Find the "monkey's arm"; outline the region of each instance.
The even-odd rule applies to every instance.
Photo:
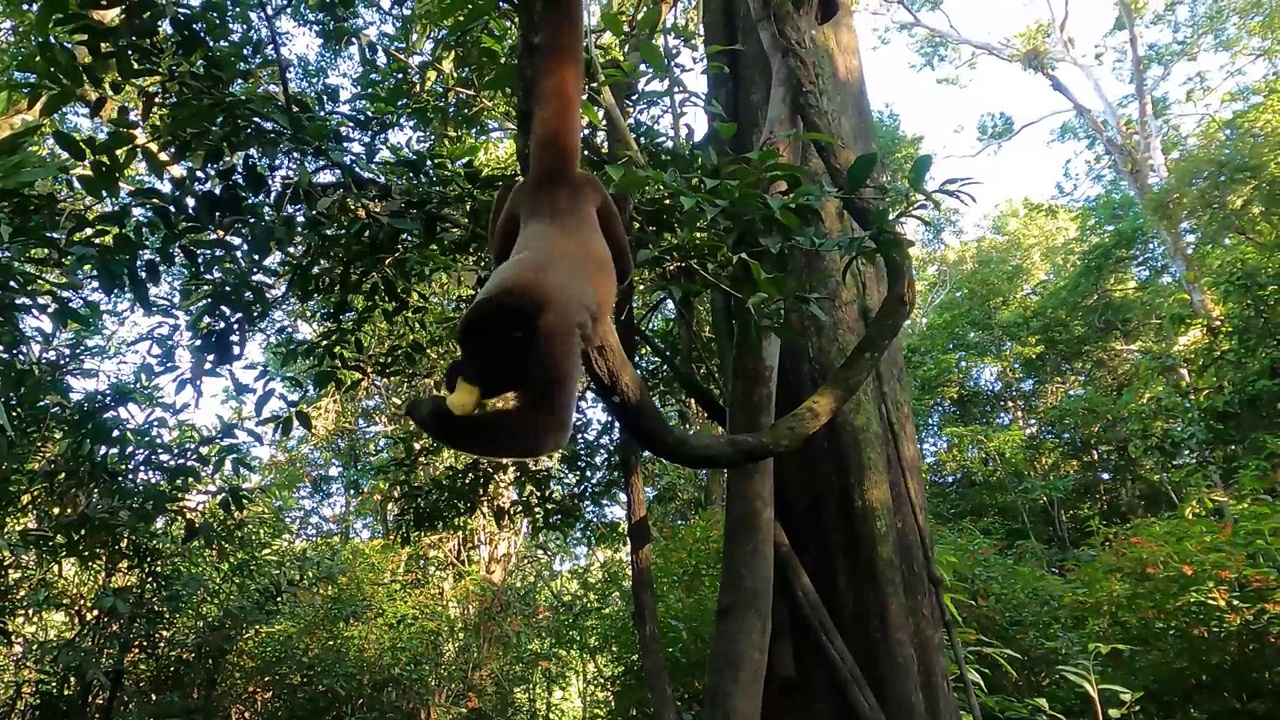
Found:
[[[520,389],[516,407],[466,415],[456,415],[448,408],[446,397],[436,396],[411,401],[404,411],[421,430],[446,446],[468,454],[498,459],[527,459],[550,454],[564,447],[570,438],[576,405],[582,342],[568,333],[577,331],[569,325],[559,333],[546,333],[534,359],[537,366],[530,376],[540,379],[533,386]]]
[[[620,215],[612,198],[601,185],[596,213],[602,234],[609,248],[613,260],[618,285],[625,285],[630,279],[634,269],[628,237]]]
[[[445,397],[433,396],[411,401],[406,408],[406,413],[421,430],[439,442],[455,450],[476,456],[500,459],[530,459],[550,454],[564,447],[572,431],[573,407],[566,413],[555,413],[523,402],[515,407],[461,416],[455,415],[447,408]],[[569,396],[576,401],[576,387]]]
[[[489,250],[492,261],[495,267],[506,261],[511,253],[519,233],[518,197],[514,203],[512,198],[520,184],[518,181],[514,186],[504,186],[496,193],[489,221]]]
[[[404,411],[421,430],[447,446],[468,454],[491,458],[524,459],[546,455],[563,448],[571,435],[581,373],[581,356],[584,346],[581,329],[585,322],[575,322],[573,317],[554,312],[543,314],[539,321],[538,342],[530,351],[528,377],[535,380],[519,389],[516,407],[472,414],[455,415],[448,406],[446,398],[439,396],[412,400]],[[455,361],[446,372],[446,384],[453,393],[462,366]]]

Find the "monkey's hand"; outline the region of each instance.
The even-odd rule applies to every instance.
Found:
[[[434,436],[438,428],[449,423],[454,416],[453,411],[449,408],[447,398],[437,395],[424,398],[418,398],[410,401],[405,408],[405,414],[425,433]]]

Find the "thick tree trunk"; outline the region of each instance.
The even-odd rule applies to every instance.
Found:
[[[799,451],[775,459],[777,517],[887,717],[904,720],[958,719],[941,640],[941,622],[907,488],[923,498],[922,479],[900,345],[894,342],[873,381]],[[883,273],[867,267],[847,284],[840,283],[840,258],[813,253],[794,253],[789,259],[792,273],[811,291],[833,298],[826,322],[799,308],[788,313],[780,357],[777,406],[779,416],[795,407],[826,379],[865,329],[864,314],[873,311],[883,293]],[[849,718],[854,711],[818,638],[808,630],[787,592],[775,591],[774,625],[762,718]],[[707,43],[746,48],[723,59],[731,73],[709,77],[712,96],[738,125],[733,150],[746,150],[762,130],[768,95],[769,64],[744,3],[706,0]],[[814,34],[814,59],[842,141],[857,154],[873,150],[874,128],[848,2],[842,2],[844,15]],[[839,222],[833,206],[831,224]]]
[[[896,341],[883,358],[876,378],[799,452],[776,459],[779,519],[888,718],[923,720],[959,717],[951,692],[941,637],[941,624],[909,492],[923,499],[923,482],[900,345]],[[788,341],[782,348],[779,411],[790,410],[822,382],[865,329],[865,316],[879,304],[884,288],[883,273],[863,266],[856,283],[839,284],[839,257],[800,252],[791,258],[795,274],[812,291],[833,298],[828,323],[799,308],[788,316]],[[856,34],[851,20],[838,20],[815,34],[814,51],[832,116],[841,120],[840,138],[857,155],[874,149],[874,124],[863,76]],[[797,676],[770,684],[780,693],[775,706],[788,709],[770,717],[847,717],[849,712],[813,637],[802,634],[792,638]]]

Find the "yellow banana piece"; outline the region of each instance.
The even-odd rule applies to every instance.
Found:
[[[480,389],[461,378],[457,379],[455,390],[446,398],[447,407],[456,415],[469,415],[476,411],[480,401]]]

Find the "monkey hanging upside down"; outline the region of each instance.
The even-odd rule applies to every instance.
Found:
[[[496,269],[460,322],[458,338],[462,356],[445,371],[448,395],[411,400],[405,412],[421,430],[449,447],[472,455],[507,459],[534,458],[563,449],[571,433],[584,350],[593,344],[603,323],[610,323],[618,286],[629,281],[633,268],[628,239],[615,203],[597,177],[579,169],[582,126],[580,104],[584,77],[582,0],[548,0],[544,3],[539,68],[530,141],[530,173],[510,191],[498,193],[489,222],[489,249]],[[478,411],[481,401],[516,392],[515,407]]]

